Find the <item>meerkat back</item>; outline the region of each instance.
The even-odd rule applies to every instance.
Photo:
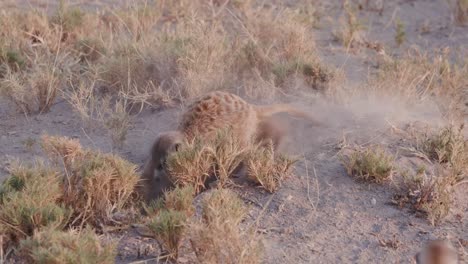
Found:
[[[252,106],[241,98],[233,94],[225,92],[213,92],[196,101],[189,106],[183,115],[179,128],[186,136],[189,141],[196,136],[211,137],[220,129],[231,127],[233,133],[241,139],[248,142],[250,136],[255,132],[257,121],[257,115]]]

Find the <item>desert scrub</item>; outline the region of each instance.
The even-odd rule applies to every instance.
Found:
[[[152,201],[148,204],[143,203],[143,208],[146,214],[150,216],[156,216],[160,211],[165,209],[177,211],[185,213],[187,216],[191,216],[194,212],[194,208],[193,203],[195,194],[193,186],[189,186],[181,187],[177,186],[172,190],[164,192],[164,197],[159,198],[158,200]]]
[[[235,137],[235,135],[231,129],[219,130],[213,143],[215,168],[215,175],[218,181],[218,186],[223,187],[227,185],[232,183],[230,178],[235,171],[241,164],[244,159],[247,148],[243,147],[239,139]]]
[[[439,167],[435,174],[428,175],[425,170],[419,170],[416,174],[407,173],[403,173],[402,177],[402,181],[399,185],[399,192],[394,196],[394,200],[400,207],[402,206],[409,205],[411,209],[424,216],[434,225],[441,222],[448,214],[452,203],[453,183],[453,174],[441,167]]]
[[[55,168],[46,166],[43,162],[38,161],[30,166],[23,165],[18,162],[14,162],[9,169],[10,176],[2,183],[0,191],[0,233],[4,234],[6,241],[3,246],[8,245],[11,243],[16,244],[20,240],[32,235],[36,232],[46,227],[61,229],[68,223],[71,215],[71,211],[59,202],[62,196],[61,185],[61,175],[59,170]]]
[[[411,50],[404,58],[394,59],[390,58],[384,61],[376,75],[371,75],[368,81],[368,88],[379,95],[388,96],[394,96],[401,100],[410,104],[418,103],[428,100],[434,100],[438,105],[444,115],[448,118],[455,121],[462,117],[466,110],[464,104],[467,98],[466,90],[465,88],[468,84],[468,80],[464,76],[468,76],[468,64],[464,61],[460,61],[450,62],[448,50],[444,50],[431,57],[428,55],[417,50]]]
[[[424,152],[431,159],[440,163],[448,163],[452,164],[458,162],[465,162],[461,165],[466,165],[468,162],[468,141],[464,139],[463,132],[463,126],[458,127],[452,126],[447,126],[431,134],[424,134],[422,139],[418,139],[418,148]]]
[[[241,43],[237,49],[239,54],[235,62],[234,67],[237,71],[238,78],[246,82],[246,90],[252,84],[257,85],[256,90],[246,91],[250,93],[259,93],[263,96],[274,93],[276,87],[286,90],[295,89],[300,83],[308,88],[319,90],[324,90],[328,88],[331,81],[335,79],[334,71],[330,68],[323,65],[316,53],[314,38],[308,25],[301,22],[298,14],[288,9],[282,9],[277,12],[270,10],[248,12],[244,22],[245,26],[239,28],[240,33],[248,37],[237,40]],[[260,86],[268,90],[258,90]],[[265,83],[269,84],[265,88]]]
[[[193,186],[196,194],[204,189],[206,181],[212,172],[214,164],[214,151],[210,146],[205,144],[200,139],[196,139],[192,142],[188,142],[181,147],[179,151],[170,154],[167,159],[167,170],[169,174],[171,182],[172,182],[177,186]]]
[[[231,191],[227,189],[216,189],[203,200],[203,205],[202,219],[198,221],[193,221],[190,225],[189,232],[190,230],[189,238],[198,260],[202,263],[261,263],[263,249],[262,244],[259,239],[251,229],[245,230],[240,228],[240,224],[246,215],[247,209],[241,200]]]
[[[185,213],[170,209],[168,210],[162,210],[148,225],[148,227],[153,234],[156,239],[162,242],[164,249],[168,251],[168,258],[170,259],[177,260],[180,244],[184,235],[186,225],[187,217]]]
[[[375,146],[359,150],[355,150],[341,159],[349,175],[355,177],[356,179],[378,183],[382,183],[390,179],[394,172],[394,157],[389,154],[380,146]]]
[[[112,222],[112,214],[129,206],[131,202],[135,187],[139,179],[137,174],[135,165],[113,154],[102,153],[88,149],[82,149],[76,140],[72,140],[65,137],[58,137],[44,136],[42,140],[42,145],[44,150],[49,157],[54,160],[60,159],[63,160],[64,177],[62,202],[74,210],[73,220],[70,224],[81,226],[85,224],[91,224],[96,227]]]
[[[275,154],[273,147],[270,143],[267,147],[255,146],[249,151],[246,158],[247,174],[248,179],[262,186],[266,190],[271,193],[276,192],[286,177],[290,175],[294,164],[298,160],[293,159],[281,154]]]
[[[87,228],[80,231],[76,230],[62,231],[49,228],[36,233],[31,237],[25,240],[21,241],[19,250],[24,259],[34,263],[68,263],[73,264],[96,263],[114,263],[117,255],[116,249],[116,245],[110,243],[104,244],[94,232],[91,228]]]
[[[26,114],[40,113],[49,111],[55,101],[59,91],[62,81],[60,78],[60,69],[58,69],[56,65],[50,64],[45,64],[41,65],[37,65],[30,69],[20,72],[15,72],[11,69],[8,68],[4,76],[0,81],[0,93],[14,103],[20,111]]]
[[[195,193],[193,186],[188,186],[184,187],[177,187],[170,191],[164,193],[164,205],[166,209],[175,210],[175,211],[184,212],[187,216],[191,216],[194,212],[194,208],[193,204]]]
[[[364,34],[365,27],[362,21],[358,18],[356,7],[351,4],[346,0],[343,5],[344,13],[340,16],[338,25],[339,29],[334,31],[333,34],[336,40],[338,40],[347,50],[354,49],[358,48],[366,42]]]

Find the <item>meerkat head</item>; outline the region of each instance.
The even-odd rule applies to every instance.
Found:
[[[151,149],[151,157],[146,166],[143,173],[143,177],[147,182],[145,183],[147,200],[157,199],[162,195],[164,191],[172,187],[173,185],[168,176],[166,168],[166,162],[168,155],[179,150],[184,138],[182,133],[175,131],[171,131],[160,134],[155,141]]]
[[[415,255],[415,259],[417,264],[458,264],[458,257],[457,252],[453,246],[447,241],[441,240],[435,240],[429,242],[423,250]]]

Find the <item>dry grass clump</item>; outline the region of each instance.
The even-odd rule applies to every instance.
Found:
[[[417,212],[423,214],[433,225],[438,223],[448,215],[452,201],[453,183],[454,185],[453,176],[450,172],[440,168],[437,174],[427,175],[425,170],[418,171],[415,175],[409,174],[404,174],[402,182],[400,185],[400,192],[394,196],[394,200],[399,206],[410,205],[411,208]]]
[[[38,64],[27,70],[19,72],[13,72],[9,67],[7,70],[3,78],[0,79],[0,93],[2,94],[15,103],[19,110],[26,114],[48,112],[52,106],[61,88],[62,81],[60,77],[60,71],[56,65],[45,63],[43,64]]]
[[[277,191],[280,187],[284,179],[291,174],[291,170],[296,160],[283,155],[275,155],[272,144],[265,148],[258,146],[251,149],[247,155],[246,161],[248,179],[261,185],[266,190],[271,193]]]
[[[447,163],[452,164],[463,161],[468,162],[468,141],[464,139],[463,132],[463,126],[458,127],[452,126],[448,126],[439,130],[432,134],[424,134],[422,139],[419,140],[419,148],[431,159],[440,163]]]
[[[466,89],[468,82],[467,78],[464,77],[468,75],[468,64],[462,61],[458,63],[449,63],[448,50],[444,51],[431,58],[426,54],[422,54],[417,51],[411,52],[404,58],[387,60],[382,64],[381,69],[376,76],[370,78],[369,83],[371,89],[381,95],[388,96],[395,96],[410,103],[431,99],[438,103],[438,105],[444,114],[451,119],[457,119],[461,117],[465,114]]]
[[[162,243],[164,249],[168,251],[167,257],[176,261],[178,254],[179,248],[185,233],[186,224],[188,217],[192,216],[195,210],[193,204],[195,192],[193,186],[187,186],[182,188],[177,186],[175,189],[164,193],[164,198],[163,198],[144,206],[147,214],[152,218],[146,226],[152,236]]]
[[[115,245],[110,243],[102,245],[98,236],[94,233],[92,229],[86,229],[79,231],[74,230],[64,231],[60,231],[50,228],[48,228],[42,231],[37,232],[31,237],[21,242],[20,247],[20,253],[28,262],[39,263],[68,263],[72,264],[89,263],[114,263],[117,254]]]
[[[357,49],[364,44],[365,44],[366,40],[364,35],[364,31],[365,27],[358,17],[356,8],[346,0],[343,5],[344,13],[339,19],[339,29],[333,32],[334,37],[346,47],[348,51],[352,49]]]
[[[212,192],[203,202],[203,209],[202,220],[194,222],[190,225],[190,241],[198,260],[202,263],[260,263],[261,259],[262,245],[255,234],[251,233],[251,230],[242,230],[240,224],[247,212],[244,204],[232,191],[225,189],[219,189]]]
[[[231,129],[223,129],[225,130],[218,131],[217,135],[213,143],[215,168],[215,175],[218,181],[218,186],[223,187],[228,184],[232,183],[230,178],[235,171],[242,163],[245,158],[247,147],[243,147],[239,139],[235,135]]]
[[[74,210],[72,225],[78,225],[91,224],[97,227],[112,222],[112,213],[122,209],[130,202],[139,177],[136,172],[136,165],[133,164],[115,155],[102,153],[86,149],[82,150],[75,140],[71,140],[65,137],[56,137],[44,136],[42,144],[45,152],[53,159],[62,158],[64,171],[63,193],[62,202]]]
[[[9,169],[10,175],[2,184],[0,191],[0,231],[6,239],[6,243],[1,246],[7,246],[11,243],[15,244],[19,241],[46,227],[61,229],[67,224],[71,215],[71,211],[61,204],[60,200],[62,196],[61,185],[61,176],[59,170],[51,167],[47,167],[44,163],[39,161],[28,167],[24,166],[17,162],[13,163]]]
[[[166,210],[163,210],[157,215],[155,219],[148,224],[149,229],[153,232],[155,238],[162,242],[165,249],[168,250],[168,258],[173,260],[177,260],[180,245],[185,232],[186,227],[187,215],[182,212],[175,210],[170,209]]]
[[[191,216],[194,211],[193,203],[195,194],[194,188],[191,186],[187,186],[182,188],[177,186],[174,190],[164,193],[164,205],[166,209],[175,210],[175,211],[184,212],[187,216]]]
[[[205,189],[205,183],[213,170],[214,160],[213,151],[211,147],[203,143],[201,140],[195,139],[194,141],[183,145],[180,150],[169,155],[167,159],[167,170],[171,180],[175,185],[182,186],[193,186],[196,194]]]
[[[386,153],[382,148],[377,146],[378,147],[373,147],[367,148],[363,150],[355,150],[345,158],[343,158],[343,163],[347,170],[348,174],[360,180],[368,181],[378,183],[383,183],[388,180],[391,179],[394,172],[394,157]]]
[[[282,9],[278,11],[259,9],[246,12],[245,27],[241,27],[240,32],[245,35],[240,41],[239,58],[235,66],[239,68],[239,75],[244,79],[247,86],[254,80],[253,84],[270,83],[268,91],[263,91],[261,95],[274,92],[271,88],[277,87],[288,90],[303,86],[318,90],[324,90],[334,78],[334,72],[329,68],[323,66],[316,53],[316,47],[309,26],[301,21],[296,13],[288,9]],[[257,93],[260,91],[249,91]]]

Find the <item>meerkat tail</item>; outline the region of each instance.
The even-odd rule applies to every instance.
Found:
[[[320,124],[323,122],[318,121],[316,117],[305,111],[299,109],[289,104],[275,104],[271,105],[257,106],[257,112],[260,118],[267,118],[275,114],[280,113],[287,113],[294,117],[306,119],[315,123]]]

